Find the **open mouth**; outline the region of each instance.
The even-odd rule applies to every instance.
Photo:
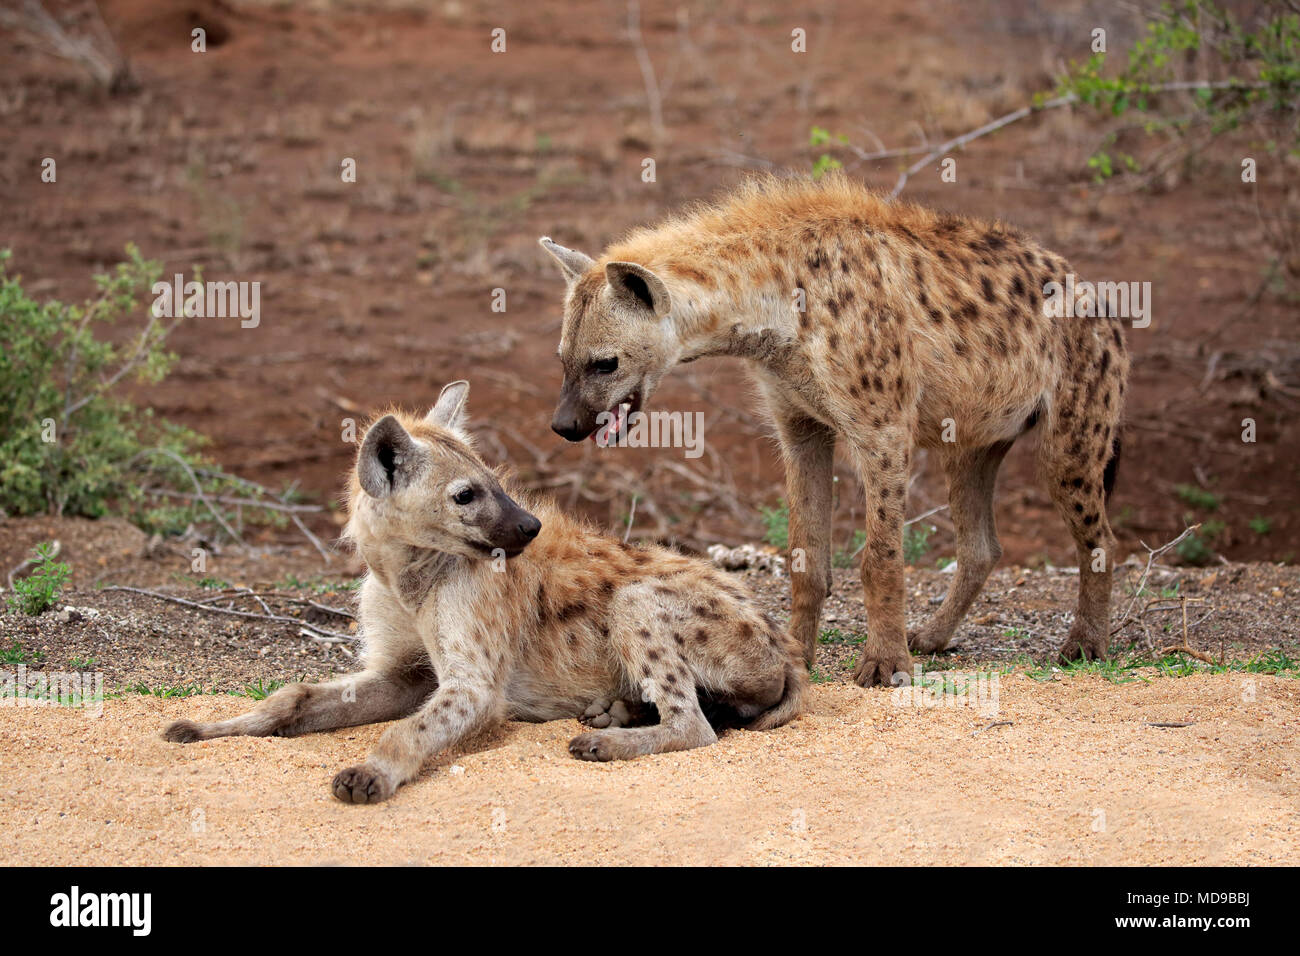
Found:
[[[638,386],[604,415],[607,419],[604,424],[600,424],[590,437],[600,447],[618,446],[626,439],[627,427],[633,415],[640,412],[642,400],[641,391]]]

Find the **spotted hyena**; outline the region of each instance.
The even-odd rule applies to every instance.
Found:
[[[763,612],[746,589],[708,563],[659,548],[632,546],[587,528],[544,503],[520,506],[476,453],[464,428],[465,381],[449,384],[426,417],[387,413],[367,429],[352,478],[346,531],[369,567],[359,597],[359,619],[366,650],[362,672],[323,684],[295,684],[282,688],[246,715],[216,723],[175,722],[163,737],[181,743],[230,735],[285,736],[395,719],[364,764],[343,770],[332,781],[335,797],[354,804],[381,801],[416,776],[426,759],[506,719],[541,721],[575,716],[594,729],[573,739],[568,750],[579,760],[611,760],[704,746],[716,741],[715,725],[774,728],[798,716],[808,683],[799,646]]]
[[[748,361],[776,428],[786,468],[792,554],[806,558],[806,573],[792,573],[792,632],[812,661],[821,607],[829,585],[832,457],[838,439],[866,485],[866,543],[861,571],[869,628],[855,676],[860,685],[889,682],[910,669],[909,647],[923,654],[943,649],[1000,555],[991,501],[998,467],[1016,438],[1037,431],[1041,474],[1076,543],[1081,570],[1077,614],[1061,650],[1063,657],[1103,657],[1107,650],[1113,538],[1104,510],[1119,458],[1119,424],[1129,362],[1118,318],[1054,318],[1044,306],[1047,283],[1065,283],[1067,262],[1013,229],[889,201],[838,175],[818,183],[768,178],[751,181],[720,203],[632,233],[596,259],[541,239],[560,265],[568,286],[560,347],[564,383],[551,427],[569,441],[585,439],[605,411],[639,412],[670,367],[708,356],[738,356]],[[948,481],[951,516],[957,532],[957,571],[941,608],[916,634],[906,635],[902,547],[909,466],[914,445],[936,450]]]

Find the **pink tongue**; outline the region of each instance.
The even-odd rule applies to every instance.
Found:
[[[615,440],[622,428],[624,417],[624,407],[620,404],[614,411],[614,417],[607,424],[600,426],[590,437],[601,447],[607,447]]]

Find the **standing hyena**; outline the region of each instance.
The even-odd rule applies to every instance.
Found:
[[[181,743],[232,735],[285,736],[403,718],[385,732],[365,763],[339,772],[332,783],[335,797],[354,804],[381,801],[417,775],[426,759],[506,718],[539,721],[577,716],[594,729],[575,738],[568,749],[579,760],[610,760],[703,746],[715,742],[714,724],[769,730],[798,716],[808,683],[800,647],[758,609],[752,595],[712,565],[656,547],[636,548],[592,530],[539,503],[531,514],[514,501],[474,451],[462,424],[468,383],[449,384],[426,418],[387,414],[366,430],[351,483],[347,532],[370,569],[360,592],[359,619],[366,647],[364,671],[324,684],[290,684],[241,717],[208,725],[181,720],[166,728],[164,738]],[[645,726],[623,726],[656,711],[659,722]]]
[[[1114,318],[1051,318],[1044,307],[1045,284],[1066,281],[1066,262],[1013,230],[884,200],[840,176],[822,182],[754,179],[724,202],[631,234],[596,260],[543,239],[542,244],[558,260],[568,285],[560,348],[564,380],[552,428],[571,442],[592,434],[598,414],[638,412],[669,367],[709,355],[748,358],[776,428],[786,465],[791,547],[806,556],[806,573],[794,573],[791,630],[813,660],[821,607],[829,585],[832,457],[840,438],[866,487],[866,545],[861,569],[869,631],[854,679],[864,686],[890,682],[910,669],[909,647],[925,653],[944,648],[999,557],[991,499],[998,466],[1016,438],[1037,427],[1042,475],[1075,540],[1081,566],[1077,615],[1061,652],[1065,658],[1106,655],[1114,540],[1104,510],[1119,456],[1118,428],[1128,363],[1120,322]],[[956,576],[937,614],[909,639],[905,632],[902,533],[912,445],[936,449],[948,480],[958,559]]]

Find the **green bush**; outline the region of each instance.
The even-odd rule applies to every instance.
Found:
[[[35,301],[24,290],[21,277],[7,273],[9,250],[0,250],[0,509],[11,515],[47,514],[97,517],[119,513],[149,532],[180,533],[190,524],[215,521],[230,532],[231,511],[218,506],[215,497],[238,494],[252,507],[251,519],[275,521],[283,516],[259,512],[254,505],[265,490],[222,473],[197,452],[205,440],[192,431],[154,416],[151,410],[136,407],[120,394],[130,382],[155,383],[165,378],[176,357],[165,349],[166,338],[179,320],[159,318],[139,304],[162,273],[159,263],[143,259],[135,246],[127,246],[127,258],[110,273],[95,276],[96,296],[82,305]],[[132,316],[143,324],[116,344],[100,332]]]
[[[55,560],[56,554],[52,543],[42,543],[33,548],[32,557],[33,571],[25,577],[15,579],[13,592],[7,598],[11,608],[29,615],[39,615],[53,606],[70,576],[71,570],[67,564]]]

